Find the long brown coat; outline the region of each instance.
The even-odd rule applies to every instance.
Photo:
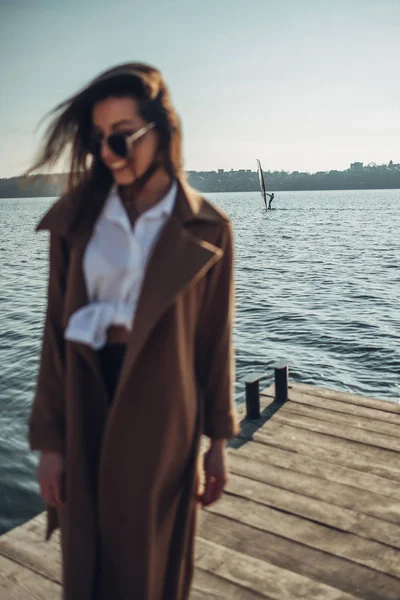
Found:
[[[197,457],[201,432],[212,438],[230,438],[238,432],[232,402],[233,362],[231,340],[232,304],[232,235],[228,219],[192,190],[180,183],[175,209],[160,237],[149,263],[118,386],[110,409],[96,352],[84,344],[64,341],[63,333],[70,316],[87,303],[82,264],[84,251],[106,196],[85,199],[97,205],[91,220],[74,225],[79,202],[72,196],[64,196],[48,212],[37,228],[50,230],[50,269],[47,311],[37,389],[30,418],[29,439],[32,450],[62,450],[66,459],[65,494],[67,507],[58,512],[48,506],[47,540],[59,525],[62,536],[64,600],[184,600],[188,598],[193,566],[193,550],[196,516]]]

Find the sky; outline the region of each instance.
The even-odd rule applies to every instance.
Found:
[[[40,143],[39,121],[56,105],[74,93],[105,69],[123,62],[142,61],[160,68],[166,79],[183,125],[185,166],[187,170],[255,169],[257,157],[261,160],[264,170],[315,171],[346,168],[354,161],[383,163],[400,161],[400,0],[122,0],[0,0],[0,177],[19,175],[29,166]]]

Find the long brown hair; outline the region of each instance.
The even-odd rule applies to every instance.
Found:
[[[109,188],[112,183],[112,175],[99,158],[90,154],[90,137],[92,133],[92,111],[94,104],[108,97],[129,96],[138,100],[141,117],[148,122],[154,121],[159,135],[159,151],[164,167],[171,176],[182,177],[183,171],[181,144],[181,130],[179,118],[172,104],[168,89],[160,71],[150,66],[140,63],[128,63],[111,68],[97,77],[84,88],[53,109],[49,114],[52,119],[46,130],[42,147],[39,155],[27,174],[53,166],[68,150],[70,163],[68,177],[66,183],[66,192],[85,191],[95,187]]]

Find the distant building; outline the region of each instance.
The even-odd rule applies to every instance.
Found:
[[[223,174],[224,173],[224,169],[218,169],[218,174]]]
[[[362,170],[363,168],[363,162],[355,162],[350,164],[350,169],[353,170]]]

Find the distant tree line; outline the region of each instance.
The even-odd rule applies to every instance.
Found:
[[[361,163],[353,163],[349,169],[341,171],[336,170],[326,171],[320,171],[316,173],[277,171],[264,171],[264,177],[267,190],[272,191],[330,190],[351,189],[400,189],[400,164],[396,164],[391,161],[386,165],[380,165],[370,164],[366,167]],[[200,191],[207,192],[234,192],[255,191],[259,190],[259,183],[258,174],[252,170],[226,171],[221,170],[206,172],[188,171],[188,178],[191,185]]]
[[[395,163],[391,161],[386,165],[376,165],[372,163],[365,167],[362,163],[353,163],[348,170],[320,171],[316,173],[277,171],[265,171],[264,175],[267,189],[271,191],[331,190],[360,189],[400,189],[400,163]],[[245,169],[226,171],[220,169],[216,171],[188,171],[188,182],[196,189],[203,192],[235,192],[258,191],[259,187],[258,173]],[[54,197],[60,195],[65,182],[65,173],[27,177],[17,177],[6,179],[0,179],[0,197]]]
[[[55,197],[61,194],[64,184],[66,176],[63,174],[52,174],[50,175],[43,175],[24,177],[16,177],[4,179],[0,179],[0,197],[4,198]]]

